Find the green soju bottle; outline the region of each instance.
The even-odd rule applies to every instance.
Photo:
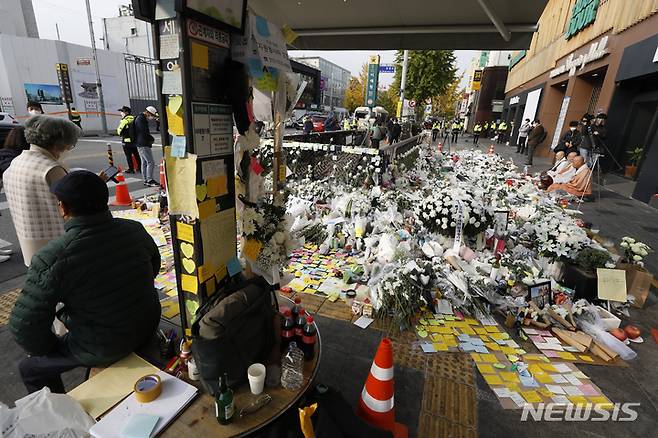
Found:
[[[219,384],[220,388],[215,401],[217,421],[221,424],[228,424],[232,421],[234,413],[234,406],[233,391],[228,386],[228,378],[225,372],[222,377],[220,375]]]

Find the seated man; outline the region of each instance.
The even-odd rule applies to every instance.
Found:
[[[570,181],[576,173],[577,169],[573,165],[573,160],[578,156],[578,152],[570,152],[567,156],[567,165],[565,166],[558,172],[552,177],[554,183],[566,183]]]
[[[546,173],[553,178],[562,171],[565,167],[569,165],[570,163],[565,156],[565,153],[562,151],[558,151],[556,154],[554,166],[546,172]]]
[[[20,374],[29,394],[48,386],[52,392],[63,393],[64,389],[60,374],[80,366],[106,366],[124,357],[152,339],[159,324],[161,309],[153,281],[160,268],[160,254],[153,240],[139,222],[113,218],[108,208],[108,190],[106,184],[96,175],[87,171],[77,171],[68,174],[52,186],[51,191],[58,199],[60,212],[65,220],[65,234],[51,241],[34,255],[28,271],[25,285],[12,311],[9,326],[16,342],[30,355],[19,363]],[[58,337],[50,330],[56,315],[68,329],[66,336]],[[56,313],[57,303],[63,303],[63,308]]]
[[[584,157],[580,156],[576,156],[573,160],[573,167],[577,169],[575,174],[569,182],[565,183],[553,183],[548,189],[549,192],[560,190],[562,190],[576,197],[590,196],[592,194],[591,187],[591,171],[585,163]]]

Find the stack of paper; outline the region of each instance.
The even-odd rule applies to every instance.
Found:
[[[90,433],[96,438],[110,438],[119,437],[121,432],[131,420],[132,417],[138,414],[146,414],[159,417],[151,436],[155,436],[161,431],[194,399],[198,392],[197,388],[162,371],[157,372],[162,382],[162,394],[152,402],[143,404],[138,402],[133,393],[106,415],[95,425],[91,428]]]

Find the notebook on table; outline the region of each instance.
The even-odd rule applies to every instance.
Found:
[[[159,417],[157,422],[150,436],[156,436],[183,410],[188,406],[198,393],[198,389],[187,383],[162,371],[157,372],[162,382],[162,392],[158,398],[149,403],[139,403],[136,399],[134,393],[130,395],[110,411],[94,426],[90,430],[91,435],[98,438],[121,438],[124,429],[134,414],[146,414]]]

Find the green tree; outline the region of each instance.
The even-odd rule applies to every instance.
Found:
[[[345,109],[346,107],[351,114],[357,107],[364,105],[365,95],[365,86],[367,75],[367,65],[364,63],[358,78],[353,76],[349,80],[347,89],[345,90],[344,103]]]
[[[397,110],[397,106],[399,99],[399,95],[390,87],[387,89],[379,89],[377,98],[376,105],[381,106],[390,114],[388,115],[395,118]]]
[[[455,111],[456,105],[462,98],[464,90],[460,88],[460,83],[463,75],[456,78],[449,84],[444,92],[438,96],[432,99],[432,112],[450,118],[455,116]]]
[[[456,59],[452,50],[426,50],[422,51],[410,50],[409,55],[405,94],[405,98],[418,101],[418,107],[422,108],[425,101],[444,94],[456,78]],[[391,87],[399,96],[402,69],[403,51],[399,50],[396,55],[396,70],[393,83]]]

